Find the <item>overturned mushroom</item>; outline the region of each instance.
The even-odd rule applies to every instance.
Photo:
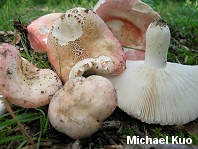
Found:
[[[52,97],[62,86],[62,84],[59,78],[56,73],[49,69],[40,69],[36,68],[33,64],[29,63],[26,59],[22,58],[21,57],[19,51],[13,46],[7,43],[2,43],[0,46],[0,93],[6,98],[10,100],[10,102],[16,105],[27,108],[33,108],[43,106],[49,103]]]
[[[170,42],[170,32],[168,27],[166,23],[161,19],[157,19],[150,24],[146,33],[146,50],[145,61],[131,61],[127,60],[126,65],[126,69],[121,75],[113,77],[113,76],[106,77],[111,80],[115,87],[118,94],[118,106],[124,111],[130,115],[141,120],[142,121],[148,123],[158,123],[162,125],[167,125],[178,124],[176,125],[184,124],[196,119],[198,116],[198,76],[197,74],[198,70],[198,66],[191,66],[174,63],[167,62],[167,54]]]
[[[49,31],[51,27],[55,20],[59,18],[62,14],[63,13],[51,13],[40,17],[32,22],[27,26],[28,35],[28,39],[32,48],[37,52],[46,52],[47,48],[46,49],[47,43],[47,39]]]
[[[104,120],[113,112],[116,107],[117,103],[117,98],[115,90],[111,82],[107,79],[101,76],[96,76],[94,75],[87,78],[81,77],[72,78],[67,81],[62,89],[59,90],[53,97],[49,105],[48,116],[49,114],[49,119],[52,125],[59,131],[66,134],[74,139],[80,139],[85,138],[90,136],[97,131]]]
[[[48,50],[47,51],[50,63],[61,78],[65,83],[68,79],[68,76],[71,70],[76,63],[82,60],[86,59],[90,59],[93,67],[89,67],[89,70],[96,72],[98,72],[98,68],[103,69],[98,73],[108,74],[120,74],[125,68],[125,56],[122,47],[118,41],[113,35],[106,25],[100,17],[90,10],[87,10],[83,8],[74,8],[69,10],[54,22],[51,30],[50,30],[47,42],[47,46]],[[87,67],[85,63],[82,67]]]
[[[124,48],[126,53],[127,59],[136,60],[143,60],[145,55],[144,51],[142,52],[141,50],[145,50],[145,35],[147,28],[151,22],[155,19],[160,17],[159,14],[154,11],[151,7],[139,0],[99,0],[95,6],[93,10],[101,17],[119,41]],[[132,50],[131,50],[131,48],[138,49],[140,50]]]

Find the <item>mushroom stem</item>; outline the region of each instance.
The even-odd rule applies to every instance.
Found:
[[[164,21],[161,19],[157,19],[153,21],[149,26],[146,33],[146,47],[145,64],[146,65],[153,68],[163,68],[166,66],[167,60],[167,54],[170,43],[170,31],[168,26],[165,21]]]

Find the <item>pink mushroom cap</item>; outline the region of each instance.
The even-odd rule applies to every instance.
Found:
[[[61,132],[66,134],[74,139],[79,139],[86,138],[90,136],[97,131],[105,119],[111,115],[115,109],[117,105],[117,95],[113,85],[109,80],[101,76],[93,75],[87,78],[81,77],[72,78],[67,81],[62,89],[59,90],[53,97],[49,105],[48,113],[49,119],[54,128]]]
[[[47,39],[49,31],[49,30],[56,19],[60,17],[63,14],[61,13],[51,13],[40,17],[32,22],[27,26],[28,34],[28,39],[32,48],[37,52],[46,52],[47,48],[46,49],[47,43]]]
[[[160,15],[154,11],[151,7],[139,0],[99,0],[93,9],[104,21],[124,48],[126,53],[126,58],[128,59],[135,60],[139,60],[144,59],[145,55],[146,54],[140,50],[145,50],[145,36],[147,28],[152,21],[160,17]],[[139,49],[139,51],[130,49],[130,48],[137,49]]]
[[[94,69],[94,71],[101,73],[112,74],[116,75],[121,73],[125,68],[125,55],[123,51],[122,47],[118,40],[117,40],[101,18],[91,10],[87,10],[84,8],[77,7],[69,10],[59,18],[55,21],[49,33],[47,44],[47,52],[49,60],[51,64],[56,72],[61,78],[64,83],[68,80],[68,76],[71,70],[75,65],[77,63],[83,60],[88,59],[92,61],[90,64],[89,61],[83,62],[83,67],[79,68],[82,72],[84,69],[84,67],[90,67],[87,69]],[[82,66],[81,64],[78,66]]]
[[[43,106],[49,103],[52,97],[62,86],[62,84],[59,78],[55,72],[49,69],[39,69],[35,66],[23,58],[21,58],[19,51],[12,45],[7,43],[4,43],[0,44],[0,93],[12,103],[19,106],[27,108],[34,108]]]

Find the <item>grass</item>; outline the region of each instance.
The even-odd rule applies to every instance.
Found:
[[[151,0],[142,0],[148,3],[151,7],[159,13],[164,20],[168,22],[170,26],[174,26],[177,30],[179,30],[183,32],[189,33],[189,31],[187,30],[189,27],[193,27],[197,26],[198,16],[198,1],[196,0],[192,1],[186,0],[185,2],[181,2],[181,0],[173,0],[171,1],[167,0],[163,1]]]
[[[130,136],[134,136],[134,131],[132,129],[128,128],[124,128],[122,132],[123,135]]]
[[[187,65],[197,65],[198,63],[198,53],[197,49],[198,45],[198,1],[196,0],[192,1],[188,0],[181,2],[183,0],[175,0],[171,1],[167,0],[163,1],[151,0],[143,0],[146,2],[155,10],[160,14],[163,19],[167,22],[170,27],[172,36],[172,38],[178,38],[181,39],[176,44],[173,39],[171,41],[171,45],[169,50],[168,59],[172,62],[177,62]],[[177,45],[177,47],[173,46]],[[179,47],[178,45],[179,42]]]
[[[77,6],[81,7],[85,7],[89,9],[92,9],[95,4],[97,0],[69,0],[65,1],[43,0],[2,0],[4,1],[0,3],[0,29],[1,31],[14,30],[12,21],[15,19],[19,19],[20,20],[26,24],[29,24],[30,22],[43,15],[46,14],[54,12],[65,12],[69,9]]]
[[[0,148],[3,148],[7,146],[9,142],[14,141],[23,141],[18,145],[21,146],[21,147],[28,142],[28,139],[23,133],[21,134],[16,133],[19,128],[16,121],[8,114],[10,113],[6,113],[2,115],[0,115]],[[45,134],[46,131],[48,126],[48,120],[47,116],[43,110],[39,108],[40,109],[30,109],[18,108],[14,110],[14,112],[17,118],[20,123],[29,123],[33,121],[38,120],[40,121],[40,130],[37,138],[32,138],[37,141],[37,146],[39,146],[41,138],[42,135]]]
[[[171,41],[170,52],[168,53],[168,57],[171,61],[184,63],[182,64],[193,65],[198,64],[198,53],[196,52],[198,45],[198,1],[192,1],[194,2],[188,0],[184,2],[180,2],[165,0],[166,1],[152,0],[143,0],[148,4],[156,11],[160,14],[163,19],[167,21],[171,28],[171,32],[174,37],[179,37],[179,39],[184,39],[178,42],[182,45],[175,49],[175,42]],[[60,1],[48,0],[1,0],[0,7],[0,31],[7,31],[11,30],[14,31],[13,23],[13,19],[20,20],[26,24],[45,14],[53,12],[64,12],[69,9],[78,6],[84,7],[92,9],[95,4],[97,0],[64,0]],[[49,128],[48,119],[46,110],[42,108],[36,109],[28,109],[18,108],[14,107],[13,110],[17,117],[20,122],[24,124],[28,124],[36,121],[40,123],[40,128],[38,128],[40,133],[35,136],[32,136],[38,147],[41,141],[46,140],[45,136],[46,132]],[[0,147],[6,147],[11,141],[16,140],[20,141],[17,149],[23,147],[28,141],[22,133],[18,133],[18,128],[17,124],[7,112],[6,114],[0,115]],[[35,65],[40,68],[51,68],[50,64],[46,59],[46,55],[29,52],[24,42],[23,46],[24,50],[21,54]],[[166,134],[163,133],[161,129],[155,129],[153,132],[152,137],[164,137]],[[126,128],[123,132],[124,135],[134,135],[134,131]],[[198,137],[192,133],[190,136],[193,140],[193,144],[198,144]],[[190,47],[187,51],[184,45]]]

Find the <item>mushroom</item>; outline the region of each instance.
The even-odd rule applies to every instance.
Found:
[[[155,19],[160,17],[159,14],[154,11],[151,7],[139,0],[99,0],[95,6],[94,7],[93,11],[95,11],[104,21],[124,48],[126,55],[127,59],[136,60],[143,60],[145,55],[144,51],[145,49],[145,35],[147,28],[151,22]],[[134,49],[139,49],[137,50],[132,50]]]
[[[70,137],[74,139],[79,139],[86,138],[90,136],[97,131],[104,120],[111,115],[111,113],[115,110],[117,103],[117,96],[114,88],[111,82],[107,79],[101,76],[92,75],[86,78],[82,77],[71,78],[65,83],[64,87],[57,92],[53,97],[49,105],[48,113],[51,124],[59,131],[66,134]]]
[[[51,13],[40,17],[32,22],[27,26],[28,35],[28,39],[32,48],[37,52],[46,52],[47,48],[46,49],[47,43],[47,39],[49,31],[49,30],[56,19],[57,19],[63,14],[61,13]]]
[[[4,114],[6,111],[7,111],[5,106],[2,100],[3,97],[0,93],[0,115]]]
[[[0,45],[0,92],[3,96],[5,98],[9,99],[10,102],[16,105],[27,108],[34,108],[38,107],[43,106],[49,103],[52,97],[62,86],[62,84],[59,78],[56,73],[49,69],[40,69],[36,68],[33,64],[29,63],[26,59],[22,58],[21,57],[19,52],[14,46],[7,43],[3,43],[1,44]]]
[[[155,19],[149,26],[146,33],[146,48],[145,61],[133,61],[127,60],[126,65],[126,69],[123,73],[118,76],[106,76],[114,85],[118,95],[118,107],[130,115],[141,120],[142,121],[148,123],[158,123],[162,125],[168,125],[177,124],[175,125],[185,124],[191,121],[196,119],[198,116],[198,76],[197,74],[198,70],[198,66],[194,66],[184,65],[176,63],[167,62],[167,55],[170,42],[170,32],[168,27],[166,23],[161,19]]]
[[[65,82],[68,80],[70,71],[76,63],[81,61],[87,59],[91,60],[92,66],[88,66],[90,71],[106,74],[112,74],[116,75],[121,73],[125,68],[125,56],[122,47],[118,41],[113,35],[101,18],[96,14],[90,10],[86,10],[85,8],[76,7],[69,10],[59,18],[55,21],[49,33],[47,44],[47,52],[49,60],[58,75],[59,75],[63,82]],[[80,64],[81,68],[86,67],[87,63]],[[84,72],[82,69],[80,71]],[[100,68],[100,70],[97,69]]]

